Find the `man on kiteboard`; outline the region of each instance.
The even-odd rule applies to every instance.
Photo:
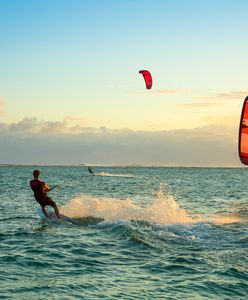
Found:
[[[39,170],[35,170],[34,169],[33,174],[34,179],[30,181],[30,186],[34,193],[34,197],[38,203],[39,203],[42,208],[42,210],[46,217],[49,218],[49,216],[46,211],[44,207],[48,205],[53,207],[56,215],[58,219],[61,219],[59,211],[55,202],[51,198],[47,196],[47,193],[56,187],[57,186],[55,186],[51,188],[43,181],[42,182],[39,178],[40,172]]]
[[[95,175],[95,174],[91,167],[88,167],[88,170],[90,174]]]

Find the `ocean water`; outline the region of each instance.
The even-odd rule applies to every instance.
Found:
[[[74,219],[74,224],[49,220],[42,222],[36,211],[38,206],[33,197],[29,184],[34,166],[0,166],[0,299],[171,299],[248,299],[248,187],[247,183],[248,168],[153,168],[131,167],[122,168],[98,167],[93,168],[99,176],[90,176],[86,167],[39,167],[42,173],[41,178],[51,186],[59,183],[63,186],[59,189],[54,189],[50,194],[57,203],[62,213]]]

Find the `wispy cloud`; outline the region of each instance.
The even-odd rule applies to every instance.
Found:
[[[248,90],[244,90],[242,91],[233,91],[218,93],[214,96],[217,98],[224,99],[236,99],[234,100],[238,99],[240,100],[245,98],[248,94]]]
[[[184,103],[176,104],[174,105],[179,106],[183,108],[187,108],[192,109],[190,108],[196,109],[210,107],[219,106],[220,104],[221,103],[209,102],[193,102],[191,103]]]
[[[151,94],[163,94],[167,95],[165,94],[171,95],[176,94],[191,93],[191,90],[177,89],[166,89],[162,90],[152,90],[148,93]]]
[[[243,100],[248,94],[248,90],[244,90],[240,91],[230,91],[215,93],[210,93],[212,92],[206,93],[204,96],[202,93],[193,97],[196,99],[201,99],[207,101],[217,101],[222,100],[220,101],[231,100]]]
[[[157,90],[151,89],[153,90],[136,93],[139,94],[143,94],[147,96],[152,95],[169,95],[173,96],[182,95],[186,99],[190,99],[193,100],[187,103],[175,104],[175,105],[190,109],[200,108],[207,107],[214,107],[219,105],[224,102],[228,102],[231,100],[238,101],[242,101],[248,94],[248,90],[239,90],[219,92],[214,92],[210,90],[206,91],[195,90],[189,89],[171,89]]]
[[[244,91],[231,91],[215,93],[209,92],[209,91],[204,94],[202,93],[204,92],[196,91],[192,91],[190,98],[193,99],[189,102],[180,103],[176,103],[173,105],[187,109],[195,109],[208,108],[215,107],[223,105],[223,103],[233,105],[235,104],[240,105],[240,104],[244,98],[248,95],[248,91],[242,90]],[[229,101],[232,100],[234,101]]]
[[[147,90],[140,92],[135,92],[135,94],[143,94],[148,96],[151,95],[173,95],[184,94],[188,94],[192,92],[191,90],[181,89],[166,89],[160,90],[152,89],[148,91]]]

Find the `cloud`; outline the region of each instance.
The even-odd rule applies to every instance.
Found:
[[[244,90],[240,91],[230,91],[215,93],[211,93],[204,95],[200,95],[194,96],[194,99],[199,99],[207,101],[217,101],[238,100],[244,100],[247,95],[248,95],[248,91]]]
[[[25,117],[24,119],[18,122],[10,124],[7,126],[9,131],[22,132],[38,133],[53,134],[78,133],[88,129],[86,128],[88,127],[83,127],[77,124],[72,126],[69,126],[67,121],[66,120],[62,121],[49,121],[39,120],[35,117]]]
[[[218,93],[211,93],[203,95],[196,91],[192,91],[192,97],[193,101],[185,103],[175,103],[174,106],[181,107],[187,109],[195,109],[208,108],[220,106],[230,104],[233,108],[234,103],[240,106],[241,102],[245,97],[248,93],[248,91],[242,90],[244,91],[230,91]],[[234,101],[229,101],[232,100]]]
[[[154,95],[156,94],[161,95],[172,95],[183,94],[187,94],[192,92],[191,90],[181,89],[172,89],[156,90],[152,89],[152,90],[141,92],[135,93],[137,94]]]
[[[175,103],[174,105],[182,107],[187,109],[206,108],[220,106],[224,102],[229,104],[231,100],[236,101],[244,100],[248,94],[248,90],[237,90],[221,92],[211,92],[211,90],[205,91],[200,91],[189,89],[172,89],[156,90],[152,89],[152,90],[135,93],[144,95],[143,94],[147,96],[152,95],[167,95],[176,96],[181,95],[186,99],[191,99],[192,101],[185,103]],[[236,102],[231,102],[232,104]]]
[[[214,96],[217,98],[224,99],[235,99],[233,100],[239,99],[239,100],[243,99],[248,95],[248,91],[242,90],[244,91],[233,91],[218,93]]]
[[[19,131],[23,132],[30,131],[34,131],[32,132],[38,131],[39,128],[42,121],[38,121],[37,118],[31,118],[25,117],[24,119],[16,123],[11,123],[9,126],[9,130],[12,131]]]
[[[193,103],[188,103],[174,104],[177,106],[188,109],[197,109],[201,108],[212,107],[219,106],[220,104],[221,103],[209,102],[198,102],[195,103],[191,102]]]
[[[188,93],[192,92],[190,90],[176,89],[166,89],[164,90],[152,90],[148,93],[151,94],[167,94],[171,95],[176,94]]]
[[[98,164],[130,164],[134,163],[148,165],[189,166],[240,166],[237,154],[237,128],[235,122],[228,123],[229,127],[226,127],[224,120],[216,123],[212,123],[208,119],[208,125],[192,129],[186,129],[162,131],[135,131],[126,129],[112,130],[105,127],[97,128],[83,127],[79,126],[75,128],[68,126],[66,122],[50,122],[26,117],[21,121],[10,125],[0,124],[0,142],[1,146],[0,157],[0,163],[57,164],[76,164],[88,162]]]

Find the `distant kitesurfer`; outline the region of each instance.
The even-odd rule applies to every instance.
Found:
[[[88,167],[88,170],[90,174],[95,175],[95,174],[91,167]]]
[[[46,211],[44,207],[48,205],[53,207],[56,215],[58,219],[61,219],[59,211],[55,202],[51,198],[47,196],[47,193],[57,186],[55,186],[51,188],[43,181],[42,182],[39,178],[40,172],[39,170],[35,170],[34,169],[33,174],[34,179],[30,181],[30,186],[34,193],[34,197],[38,203],[39,203],[42,208],[42,210],[46,217],[49,218],[49,216]]]

